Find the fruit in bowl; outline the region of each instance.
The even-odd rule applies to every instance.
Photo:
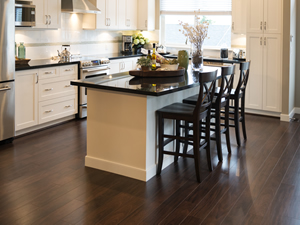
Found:
[[[161,68],[165,68],[171,70],[177,70],[179,65],[178,60],[176,59],[169,59],[171,60],[166,59],[162,61],[161,64]]]

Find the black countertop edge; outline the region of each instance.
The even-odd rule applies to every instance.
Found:
[[[116,56],[108,57],[109,60],[113,60],[118,59],[129,58],[138,57],[145,56],[142,54],[132,54],[130,55],[124,55]]]
[[[73,64],[78,64],[79,66],[79,61],[70,62],[60,63],[57,61],[50,62],[50,60],[47,60],[47,63],[43,64],[33,65],[17,66],[15,67],[15,71],[30,70],[44,68],[50,67],[61,66]]]
[[[205,57],[204,56],[203,61],[210,62],[228,63],[237,63],[244,62],[247,60],[245,59],[238,59],[226,58],[228,59],[218,58]],[[171,54],[169,55],[164,55],[165,58],[176,58],[179,56]],[[189,59],[191,59],[190,57]]]
[[[152,92],[148,92],[134,89],[128,89],[116,87],[106,86],[97,84],[83,83],[79,80],[78,81],[74,80],[75,81],[71,81],[71,85],[82,87],[98,89],[103,90],[108,90],[126,93],[130,93],[135,94],[150,96],[154,96],[156,97],[165,95],[173,93],[187,89],[193,88],[194,87],[199,86],[199,83],[196,83],[188,85],[181,87],[177,87],[176,89],[172,89],[157,93]],[[131,77],[134,78],[134,76]]]

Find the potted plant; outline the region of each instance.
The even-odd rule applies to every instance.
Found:
[[[142,57],[137,60],[137,65],[141,66],[142,71],[149,71],[152,64],[151,60],[150,58]]]
[[[140,33],[136,35],[133,35],[133,45],[134,53],[138,54],[141,53],[141,48],[145,45],[143,44],[147,44],[149,43],[149,39],[144,37],[143,37],[142,33]]]

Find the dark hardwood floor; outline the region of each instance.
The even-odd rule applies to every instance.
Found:
[[[231,129],[232,155],[228,156],[224,137],[222,137],[223,155],[223,163],[218,163],[218,157],[213,149],[213,172],[208,171],[206,163],[205,150],[202,155],[201,183],[197,183],[192,159],[179,159],[178,164],[173,164],[163,170],[161,176],[153,178],[147,183],[117,175],[85,167],[84,160],[86,145],[86,120],[73,121],[16,139],[13,143],[0,146],[0,224],[57,224],[61,225],[78,224],[220,224],[300,224],[300,123],[296,121],[291,123],[281,122],[275,118],[246,115],[248,140],[238,149],[235,140],[234,131]]]

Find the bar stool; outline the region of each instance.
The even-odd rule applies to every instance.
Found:
[[[200,72],[195,76],[199,76],[199,81],[200,85],[199,94],[196,105],[192,105],[183,103],[175,103],[162,108],[156,111],[158,120],[158,139],[159,149],[157,171],[157,175],[160,175],[162,167],[164,154],[174,155],[174,161],[177,161],[179,156],[183,157],[194,158],[197,181],[200,182],[200,156],[199,151],[206,148],[207,160],[209,170],[212,171],[210,148],[210,121],[211,101],[215,92],[215,85],[217,74],[217,70],[210,72]],[[175,135],[170,135],[164,134],[164,119],[176,120],[176,130]],[[193,124],[193,135],[188,137],[180,135],[181,128],[180,124],[183,121]],[[194,149],[193,154],[187,154],[186,152],[180,153],[180,142],[188,142],[188,144],[192,144]],[[206,125],[205,138],[201,140],[200,129],[200,121],[206,119]],[[172,152],[164,150],[164,146],[168,144],[176,139],[176,151]],[[210,82],[211,83],[209,89],[207,85]],[[203,99],[207,99],[205,103]]]
[[[218,90],[218,94],[214,96],[212,102],[212,106],[211,110],[212,112],[211,117],[215,119],[215,121],[211,123],[212,128],[211,126],[210,130],[215,132],[215,138],[211,136],[211,139],[216,141],[218,157],[219,161],[223,161],[222,147],[221,142],[221,134],[226,134],[226,140],[227,148],[229,155],[231,152],[230,136],[229,129],[229,104],[230,94],[232,89],[234,77],[235,69],[235,65],[231,66],[221,67],[222,72],[221,75],[221,83],[220,87],[218,87],[216,91]],[[198,97],[198,94],[190,97],[183,100],[183,104],[184,103],[195,105]],[[221,117],[221,109],[225,107],[224,115],[225,113],[225,117]],[[187,151],[187,147],[185,144],[184,151]],[[224,120],[224,123],[221,123],[221,118]],[[221,127],[225,127],[222,130]]]
[[[233,106],[230,106],[230,110],[231,109],[229,113],[235,117],[230,117],[229,119],[234,121],[234,124],[230,124],[229,126],[235,128],[235,130],[237,145],[240,146],[241,144],[239,126],[240,121],[242,124],[243,135],[245,140],[247,140],[246,130],[245,117],[245,100],[246,88],[248,81],[249,77],[250,65],[251,61],[246,61],[248,62],[244,62],[240,63],[240,71],[239,80],[236,89],[232,89],[231,91],[230,98],[233,102]],[[239,101],[241,98],[241,107],[239,107]]]

